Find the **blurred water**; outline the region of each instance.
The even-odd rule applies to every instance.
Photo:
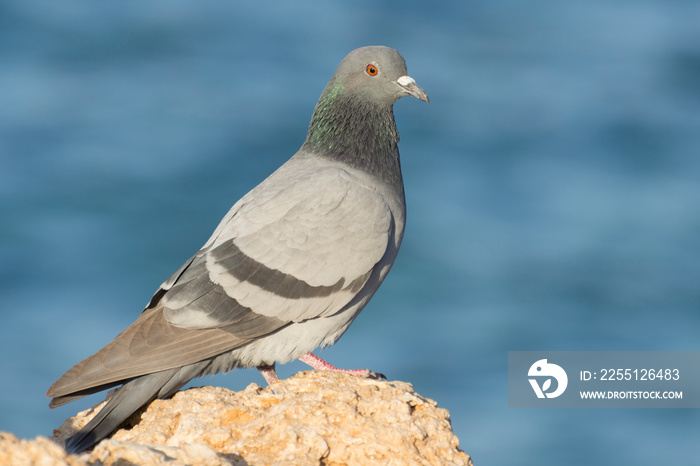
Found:
[[[342,56],[357,46],[383,43],[402,51],[411,74],[430,93],[430,106],[406,98],[396,104],[409,213],[405,244],[388,280],[342,341],[322,354],[339,366],[367,366],[413,384],[417,391],[449,409],[463,449],[479,464],[513,464],[525,458],[535,464],[686,464],[696,461],[699,418],[696,410],[516,410],[506,408],[507,350],[697,350],[700,327],[700,43],[700,4],[691,1],[531,2],[498,1],[477,3],[357,2],[350,6],[308,1],[272,4],[164,1],[106,3],[11,0],[0,5],[0,308],[0,370],[3,375],[0,428],[26,438],[48,434],[65,418],[96,402],[99,396],[50,411],[43,392],[64,370],[104,345],[135,318],[160,283],[202,244],[231,204],[289,157],[302,143],[314,103]],[[253,370],[196,381],[239,389],[262,378]],[[283,377],[305,367],[295,362],[280,369]]]

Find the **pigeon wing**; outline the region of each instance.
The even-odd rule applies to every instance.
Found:
[[[292,159],[232,207],[206,245],[163,284],[140,317],[103,349],[73,367],[51,386],[47,394],[51,397],[66,397],[77,392],[90,393],[138,376],[198,362],[237,348],[255,339],[269,334],[289,324],[336,313],[351,301],[367,283],[369,276],[385,255],[394,229],[394,221],[390,209],[381,195],[338,166],[309,169],[303,163],[291,164]]]

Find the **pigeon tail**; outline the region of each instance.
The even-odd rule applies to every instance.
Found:
[[[157,398],[168,398],[174,394],[191,379],[201,374],[209,361],[202,362],[178,368],[153,373],[135,378],[118,388],[99,413],[79,431],[67,440],[65,448],[68,453],[73,454],[79,453],[91,447],[111,434],[133,414],[145,405]]]

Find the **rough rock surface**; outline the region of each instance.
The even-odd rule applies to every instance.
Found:
[[[232,392],[224,388],[202,387],[179,392],[170,400],[155,400],[143,411],[135,415],[109,439],[102,441],[91,452],[67,456],[60,446],[101,408],[100,404],[65,421],[52,439],[18,440],[10,434],[0,434],[0,464],[118,465],[137,464],[202,464],[211,465],[282,464],[440,464],[471,465],[471,459],[458,448],[458,440],[452,431],[448,411],[437,407],[436,403],[415,393],[409,383],[372,381],[338,373],[314,371],[303,372],[265,388],[252,384],[240,392]]]

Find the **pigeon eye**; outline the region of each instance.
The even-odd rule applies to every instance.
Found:
[[[369,64],[366,68],[366,73],[371,76],[376,76],[378,73],[378,69],[375,65]]]

